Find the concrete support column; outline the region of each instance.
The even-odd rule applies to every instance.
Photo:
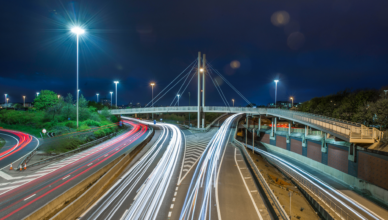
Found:
[[[260,132],[261,128],[261,116],[260,114],[258,121],[258,132]]]
[[[291,133],[291,122],[289,122],[288,125],[288,135],[292,134]]]
[[[308,134],[308,128],[309,130],[308,126],[305,126],[305,136],[309,135]]]
[[[201,99],[201,85],[200,87],[201,83],[200,76],[201,60],[201,52],[198,52],[198,70],[197,68],[198,74],[198,97],[197,95],[198,100],[198,104],[197,121],[197,128],[200,128],[201,114],[201,105],[200,107]]]
[[[248,134],[249,122],[248,114],[246,114],[246,126],[247,124],[246,133],[246,145],[248,145],[247,138]]]
[[[326,135],[325,132],[323,138],[322,136],[321,145],[321,152],[326,153],[327,151],[326,139]]]
[[[252,130],[252,151],[254,154],[254,149],[255,143],[254,145],[255,136],[254,127]]]
[[[275,136],[274,135],[274,118],[272,118],[271,124],[272,122],[271,133],[271,137]]]
[[[206,54],[203,54],[202,65],[203,72],[202,73],[202,85],[203,83],[202,88],[202,110],[204,109],[205,105],[205,83],[206,67]],[[203,111],[202,116],[202,128],[205,128],[205,114]]]
[[[276,133],[277,127],[277,118],[275,116],[275,122],[274,129],[274,133]]]
[[[355,160],[356,151],[356,147],[355,143],[353,143],[349,146],[348,155],[348,160],[354,162]]]

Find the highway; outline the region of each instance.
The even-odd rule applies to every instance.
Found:
[[[131,148],[136,146],[144,140],[149,132],[147,126],[135,122],[125,121],[123,122],[132,126],[131,130],[123,134],[73,156],[51,164],[46,165],[45,167],[28,169],[27,171],[17,171],[5,173],[1,171],[0,198],[0,219],[22,219],[35,211],[62,193],[78,184],[84,179],[104,166],[118,157]]]
[[[138,160],[134,160],[130,169],[121,176],[119,181],[98,201],[88,210],[81,216],[81,219],[166,219],[168,210],[170,209],[170,202],[175,190],[179,174],[183,151],[184,147],[182,133],[176,126],[168,124],[159,123],[154,127],[155,131],[154,137],[140,153]]]
[[[260,195],[254,183],[247,180],[252,181],[251,175],[246,169],[245,163],[238,161],[243,161],[240,154],[236,154],[236,150],[229,142],[231,136],[235,130],[231,128],[236,125],[239,114],[235,114],[226,119],[218,131],[213,137],[198,162],[193,173],[188,175],[185,180],[180,184],[180,188],[185,188],[185,182],[189,181],[189,185],[186,190],[180,189],[183,193],[177,197],[177,203],[180,207],[179,213],[173,213],[172,219],[234,219],[244,217],[244,219],[270,219]],[[182,194],[185,199],[182,200]],[[245,169],[245,171],[240,170]]]
[[[293,173],[302,176],[304,180],[313,186],[314,188],[320,190],[314,192],[318,194],[324,194],[334,203],[341,207],[343,211],[337,208],[336,213],[342,213],[346,212],[350,219],[377,219],[375,220],[386,219],[387,213],[385,210],[383,214],[371,210],[370,208],[376,205],[370,203],[368,208],[359,202],[349,197],[345,194],[328,184],[324,181],[314,175],[317,173],[312,173],[310,168],[308,171],[281,157],[277,156],[255,146],[255,152],[260,154],[270,159],[276,166],[280,165]],[[252,149],[252,145],[248,145],[248,148]],[[345,216],[345,214],[342,215]]]
[[[13,169],[18,169],[15,166],[19,165],[19,163],[14,163],[25,156],[39,146],[39,140],[35,137],[31,135],[22,132],[4,129],[0,129],[0,137],[6,141],[5,145],[0,149],[0,170],[5,169],[9,169],[10,164],[13,164]]]

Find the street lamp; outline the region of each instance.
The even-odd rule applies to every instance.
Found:
[[[112,97],[113,92],[110,92],[111,96],[111,105],[112,107],[112,103],[113,95]]]
[[[155,84],[156,83],[152,83],[150,84],[152,88],[152,107],[154,107],[154,103],[153,94],[153,88]],[[152,121],[154,118],[154,113],[152,113]]]
[[[77,90],[79,93],[79,35],[84,34],[85,32],[85,30],[79,27],[75,27],[71,29],[71,33],[72,32],[76,34],[76,64],[77,82]],[[79,110],[79,101],[78,92],[77,94],[77,104],[76,108],[77,114],[77,129],[79,125],[79,114],[78,116]]]
[[[234,108],[234,101],[236,100],[232,99],[233,105]]]
[[[200,68],[200,72],[204,72],[204,69],[202,68]]]
[[[116,100],[116,109],[117,107],[117,84],[120,82],[118,81],[114,81],[115,85],[115,89],[116,93],[115,92]]]
[[[179,102],[180,94],[177,95],[178,99],[178,105],[179,107]]]
[[[274,80],[275,84],[275,109],[277,105],[276,101],[277,97],[277,82],[278,84],[279,80]]]
[[[290,107],[293,107],[293,99],[294,101],[293,97],[290,97],[290,98],[292,101],[292,106]]]
[[[99,100],[98,101],[99,93],[95,94],[97,95],[97,104]]]
[[[7,101],[7,94],[5,94],[5,104]]]
[[[58,100],[60,97],[60,95],[58,95]]]
[[[7,104],[8,104],[9,98],[5,99],[7,100]]]
[[[27,96],[23,96],[23,107],[25,107],[25,97]]]
[[[35,93],[37,94],[38,97],[40,93],[39,92]]]

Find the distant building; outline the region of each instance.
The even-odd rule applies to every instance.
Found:
[[[291,108],[292,106],[292,102],[288,101],[277,101],[276,104],[277,107],[284,108]],[[275,103],[268,103],[267,107],[271,107],[269,108],[273,107],[273,108],[275,107]]]

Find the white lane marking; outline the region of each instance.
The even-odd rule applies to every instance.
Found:
[[[24,199],[24,201],[25,201],[31,198],[37,194],[34,194]]]
[[[176,187],[176,191],[178,191],[178,187]]]
[[[86,166],[90,166],[94,163],[91,163]]]
[[[176,200],[175,196],[172,201],[175,202],[175,198]]]
[[[69,175],[65,177],[61,180],[64,180],[68,178],[69,177],[71,176]]]
[[[249,189],[246,183],[239,166],[237,160],[236,161],[236,156],[237,148],[235,148],[235,157],[234,157],[236,165],[237,165],[238,169],[238,170],[243,181],[247,191],[250,197],[255,209],[257,214],[261,220],[263,220],[263,219],[257,207],[255,202]]]
[[[15,178],[7,174],[2,171],[0,171],[0,177],[5,178],[3,179],[10,180]]]
[[[120,219],[121,220],[123,220],[129,209],[127,209],[124,213]]]
[[[175,204],[171,204],[170,209],[173,209],[174,205]]]
[[[168,217],[171,217],[172,212],[170,211],[168,215]]]
[[[175,192],[174,195],[175,197],[177,194],[177,192]]]

